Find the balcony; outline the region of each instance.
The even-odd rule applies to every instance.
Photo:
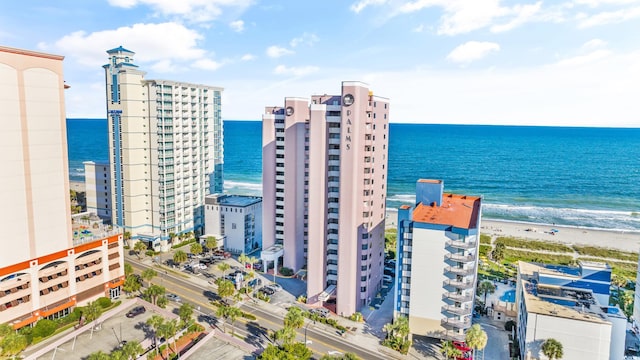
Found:
[[[471,323],[470,319],[465,319],[463,320],[451,318],[446,318],[441,320],[441,325],[446,328],[451,329],[465,329],[470,327]]]
[[[460,281],[452,279],[450,280],[445,280],[443,283],[444,286],[450,286],[459,289],[469,289],[473,288],[475,282],[471,281],[466,281],[464,280]]]
[[[450,300],[451,300],[462,303],[469,302],[473,301],[473,297],[472,294],[462,294],[455,292],[448,292],[443,295],[443,298]]]
[[[446,340],[457,341],[466,341],[466,337],[464,333],[459,333],[447,332],[444,336],[445,341]]]
[[[472,308],[462,307],[457,307],[453,305],[446,305],[442,307],[442,311],[462,316],[470,315],[472,311]]]
[[[444,269],[445,273],[453,274],[461,276],[467,276],[474,275],[475,273],[475,268],[473,267],[463,268],[456,266],[449,266]]]
[[[474,262],[476,259],[475,255],[465,255],[467,256],[460,254],[447,254],[445,257],[446,259],[456,261],[456,262],[467,263]]]
[[[476,242],[474,241],[466,241],[468,242],[453,240],[449,240],[445,242],[447,246],[460,249],[466,249],[464,250],[475,248],[476,246]]]

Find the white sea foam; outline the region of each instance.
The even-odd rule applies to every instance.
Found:
[[[224,180],[224,187],[225,191],[232,193],[243,193],[249,195],[260,195],[261,197],[263,187],[261,183],[247,182],[228,180]]]
[[[407,203],[414,204],[416,199],[415,195],[403,194],[397,194],[387,197],[388,202],[389,201],[393,201]]]

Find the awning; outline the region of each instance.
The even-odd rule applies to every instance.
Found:
[[[323,302],[328,300],[330,296],[334,293],[336,289],[336,285],[330,285],[318,296],[318,300],[323,301]]]

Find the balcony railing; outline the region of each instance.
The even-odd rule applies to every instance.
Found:
[[[466,338],[465,334],[461,333],[463,334],[448,332],[443,336],[445,340],[458,341],[465,341],[466,339]]]
[[[472,294],[460,294],[456,292],[448,292],[443,295],[444,298],[447,299],[462,303],[467,302],[473,301],[473,297]]]
[[[473,287],[475,282],[471,281],[464,281],[466,280],[460,281],[452,279],[450,280],[446,280],[443,282],[445,287],[446,286],[451,286],[460,289],[469,289]]]
[[[471,323],[470,319],[463,319],[463,320],[451,318],[446,318],[441,320],[441,325],[446,328],[459,329],[465,329],[470,327]]]
[[[450,266],[445,268],[445,273],[449,273],[457,275],[464,276],[474,275],[475,273],[475,268],[473,267],[463,268],[456,266]]]
[[[465,263],[474,262],[476,258],[475,257],[474,255],[470,255],[452,254],[448,254],[444,257],[447,259],[459,262]]]
[[[465,307],[457,307],[453,305],[446,305],[442,307],[442,311],[448,312],[454,314],[462,316],[469,315],[471,314],[472,310],[469,306],[469,308]]]
[[[446,245],[452,247],[460,249],[468,249],[475,248],[476,246],[476,242],[474,241],[466,241],[448,240],[447,242],[446,240]]]

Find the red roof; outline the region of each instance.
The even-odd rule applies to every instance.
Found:
[[[453,226],[458,228],[471,229],[477,228],[477,222],[480,211],[481,198],[476,196],[469,196],[444,193],[442,199],[442,203],[438,207],[435,203],[429,204],[425,204],[421,203],[417,205],[413,213],[413,221],[432,224]]]

